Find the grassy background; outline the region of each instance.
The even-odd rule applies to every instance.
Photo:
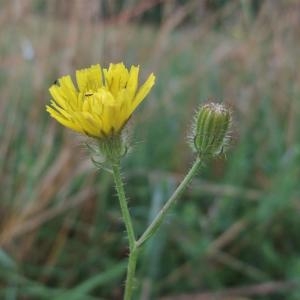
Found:
[[[127,243],[112,180],[108,173],[95,170],[79,138],[49,118],[44,108],[49,99],[48,88],[57,77],[73,73],[76,69],[100,62],[103,66],[123,60],[126,64],[141,64],[143,79],[152,71],[157,75],[157,82],[151,94],[138,110],[131,125],[134,149],[122,164],[136,232],[141,233],[186,172],[193,158],[185,140],[194,110],[210,98],[227,103],[234,112],[233,146],[226,158],[208,163],[173,210],[157,236],[147,245],[138,265],[137,299],[216,299],[216,292],[221,293],[218,299],[300,299],[300,240],[299,236],[300,220],[300,132],[299,127],[300,97],[300,1],[252,1],[248,0],[234,1],[141,1],[135,0],[119,1],[1,0],[0,7],[0,215],[0,299],[10,300],[19,299],[121,299],[126,265]]]

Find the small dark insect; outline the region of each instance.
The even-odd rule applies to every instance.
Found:
[[[86,95],[84,96],[88,97],[93,95],[93,93],[91,92],[89,92],[84,94]]]
[[[54,85],[58,85],[58,80],[56,79],[53,83]]]

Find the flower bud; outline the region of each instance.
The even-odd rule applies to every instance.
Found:
[[[196,115],[193,136],[193,146],[194,150],[198,153],[198,155],[204,158],[212,158],[224,153],[226,147],[228,142],[229,136],[229,132],[231,125],[231,115],[230,110],[223,105],[214,103],[210,103],[200,107],[200,108]]]

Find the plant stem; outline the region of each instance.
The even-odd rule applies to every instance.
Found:
[[[134,282],[136,266],[138,255],[138,250],[135,245],[134,248],[130,250],[129,258],[128,262],[127,271],[127,276],[125,285],[124,300],[131,300],[133,288],[134,286]]]
[[[196,173],[200,166],[202,162],[202,160],[198,157],[195,161],[193,165],[186,176],[169,199],[162,208],[158,214],[139,239],[137,240],[136,244],[137,248],[141,247],[143,243],[145,243],[158,229],[165,216],[168,212],[171,207],[188,185],[191,180]]]
[[[135,236],[133,227],[128,207],[127,203],[124,189],[120,171],[120,164],[113,164],[112,167],[114,180],[115,182],[116,189],[118,196],[121,209],[122,216],[124,221],[129,241],[129,247],[131,253],[135,246]]]
[[[192,178],[196,173],[202,162],[198,157],[186,176],[177,188],[173,194],[165,204],[158,214],[139,239],[136,241],[133,227],[129,210],[127,204],[125,193],[121,176],[120,171],[120,164],[112,164],[113,175],[119,200],[122,214],[126,228],[128,236],[129,242],[129,250],[130,250],[128,263],[127,270],[127,274],[125,286],[124,300],[131,300],[134,283],[135,272],[138,256],[139,251],[142,245],[156,232],[168,211],[184,190],[188,185]]]
[[[113,175],[118,196],[121,209],[122,216],[125,224],[128,237],[129,241],[129,257],[127,269],[127,273],[125,285],[124,300],[131,300],[134,283],[135,272],[138,254],[138,250],[136,246],[136,243],[134,231],[127,203],[124,189],[120,171],[120,163],[116,164],[112,164]]]

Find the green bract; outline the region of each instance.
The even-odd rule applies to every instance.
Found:
[[[204,158],[208,158],[215,157],[223,153],[228,142],[230,126],[231,126],[231,115],[230,110],[223,105],[214,103],[210,103],[205,105],[200,108],[196,115],[194,128],[193,139],[193,146],[198,155]]]

